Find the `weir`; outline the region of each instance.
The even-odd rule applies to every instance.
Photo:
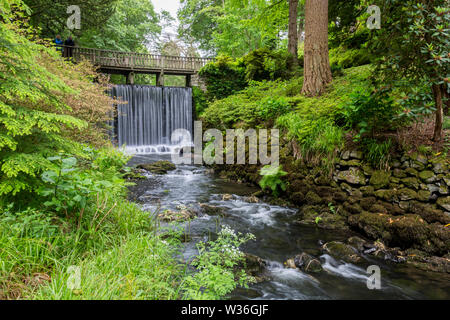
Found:
[[[193,125],[192,92],[192,88],[176,87],[160,87],[141,85],[116,85],[111,91],[111,95],[126,103],[116,105],[117,111],[117,115],[111,124],[113,140],[118,147],[125,147],[125,150],[131,153],[171,153],[181,146],[191,141],[180,141],[173,143],[170,142],[172,132],[177,129],[184,129],[189,131],[192,137]]]

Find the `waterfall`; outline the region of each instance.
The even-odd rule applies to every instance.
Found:
[[[161,87],[138,85],[116,85],[112,90],[111,94],[119,100],[127,103],[117,105],[117,116],[111,124],[115,142],[120,147],[125,146],[125,150],[134,153],[158,153],[175,152],[180,147],[180,143],[173,145],[170,140],[172,132],[177,129],[184,129],[190,132],[192,137],[193,116],[192,115],[192,89],[180,87]]]

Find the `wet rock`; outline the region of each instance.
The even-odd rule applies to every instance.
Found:
[[[427,255],[426,253],[418,250],[412,249],[407,249],[407,264],[411,265],[419,269],[426,271],[439,272],[446,273],[450,273],[450,259],[447,257],[440,257]]]
[[[349,245],[346,244],[341,242],[335,241],[334,241],[326,243],[323,247],[324,251],[326,252],[335,258],[340,259],[347,262],[353,263],[357,263],[361,261],[361,257],[357,254],[356,250]]]
[[[374,172],[373,173],[369,181],[369,184],[373,186],[376,189],[381,189],[389,184],[390,174],[390,172],[387,172],[382,170],[378,170]]]
[[[258,203],[260,202],[259,198],[256,198],[258,197],[251,195],[253,196],[248,196],[243,198],[244,201],[250,203]]]
[[[169,171],[175,170],[176,166],[172,163],[168,161],[158,161],[153,163],[147,164],[141,164],[137,165],[137,168],[146,170],[147,171],[157,174],[165,174]]]
[[[297,269],[297,268],[295,264],[294,259],[289,259],[284,263],[287,268],[293,269]]]
[[[338,172],[337,177],[338,181],[345,181],[348,183],[358,185],[365,185],[366,183],[366,179],[364,173],[360,170],[356,168],[350,168],[350,169],[346,171],[342,171]]]
[[[163,221],[168,222],[175,222],[187,221],[195,218],[196,216],[195,212],[192,209],[182,206],[178,207],[177,206],[178,211],[168,210],[164,210],[162,213],[158,214],[158,218]]]
[[[351,237],[347,240],[347,242],[348,244],[356,249],[360,252],[362,252],[366,249],[365,245],[367,242],[363,239],[359,237],[355,236]]]
[[[233,195],[229,194],[223,194],[222,197],[222,201],[228,201],[233,199]]]
[[[321,264],[319,260],[310,255],[306,253],[302,253],[294,257],[294,263],[296,267],[303,271],[311,273],[318,273],[322,271],[323,271],[322,265]]]
[[[268,277],[266,273],[267,262],[259,257],[255,255],[247,253],[245,253],[244,259],[244,263],[243,265],[241,264],[238,269],[244,269],[247,273],[249,275],[255,278],[257,282],[261,282],[265,281],[269,278]]]
[[[202,212],[203,213],[211,216],[218,215],[222,215],[224,210],[223,209],[222,207],[212,205],[204,203],[200,203],[199,205]]]

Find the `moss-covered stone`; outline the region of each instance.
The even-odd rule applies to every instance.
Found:
[[[417,199],[420,201],[427,201],[429,200],[431,196],[431,192],[427,190],[421,190],[417,192]]]
[[[405,170],[399,169],[397,168],[393,170],[393,176],[399,178],[403,178],[407,177],[407,174]]]
[[[416,169],[412,168],[408,168],[403,171],[408,174],[410,176],[417,177],[419,172]]]
[[[344,181],[351,184],[360,185],[365,185],[366,181],[365,175],[364,175],[362,171],[356,168],[350,168],[349,170],[345,171],[339,171],[337,175],[337,179],[340,181]]]
[[[364,186],[359,189],[362,192],[363,196],[373,196],[375,190],[373,186]]]
[[[318,196],[315,192],[311,191],[310,191],[306,194],[305,199],[305,201],[310,204],[317,205],[315,204],[320,204],[322,202],[322,198]]]
[[[405,186],[409,188],[413,188],[417,190],[418,190],[420,186],[420,182],[417,178],[413,177],[409,177],[401,179],[401,181]]]
[[[389,184],[390,174],[391,173],[386,171],[380,170],[376,170],[378,171],[374,171],[370,179],[369,183],[376,189],[381,189]]]
[[[419,178],[424,181],[428,183],[432,183],[432,182],[436,181],[436,177],[433,171],[425,170],[420,172],[419,173]]]
[[[450,211],[450,196],[445,196],[447,197],[440,197],[436,202],[440,207],[447,211]]]
[[[397,193],[398,198],[403,201],[417,199],[417,192],[416,192],[413,190],[406,188],[405,188],[398,190]]]
[[[396,194],[395,190],[387,189],[381,189],[383,190],[379,190],[375,191],[375,196],[386,201],[392,201],[396,200]]]
[[[169,171],[175,170],[176,166],[172,163],[169,161],[158,161],[153,163],[147,164],[140,164],[136,167],[157,174],[165,174]]]
[[[341,242],[335,241],[334,241],[326,243],[323,247],[324,251],[336,258],[348,262],[353,263],[357,263],[361,261],[361,257],[357,254],[356,250],[349,245],[346,244]]]

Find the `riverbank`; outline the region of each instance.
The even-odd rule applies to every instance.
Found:
[[[190,165],[179,165],[174,169],[163,175],[157,174],[146,174],[146,179],[139,179],[131,189],[131,199],[140,203],[145,210],[152,210],[158,207],[171,212],[190,211],[196,217],[183,224],[187,236],[183,238],[182,253],[183,260],[190,261],[198,252],[196,246],[198,242],[216,237],[221,225],[227,225],[237,232],[245,233],[250,232],[255,235],[255,239],[244,245],[241,250],[256,257],[250,270],[257,279],[257,283],[251,284],[249,288],[237,288],[228,297],[239,299],[399,299],[425,298],[446,299],[445,287],[450,280],[446,274],[421,270],[408,263],[395,263],[390,260],[385,260],[384,254],[389,252],[388,248],[380,250],[375,246],[380,244],[350,229],[327,229],[320,225],[298,223],[301,207],[296,206],[286,198],[272,198],[269,194],[255,198],[252,194],[258,194],[259,187],[243,181],[239,183],[219,174],[219,169],[214,174],[210,168]],[[382,290],[368,290],[366,283],[368,276],[365,268],[375,264],[381,268],[382,282]],[[302,254],[309,255],[320,262],[321,270],[287,265],[288,261]],[[170,155],[136,155],[129,164],[136,166],[162,160],[170,160]],[[371,248],[376,248],[377,254],[366,250]]]

